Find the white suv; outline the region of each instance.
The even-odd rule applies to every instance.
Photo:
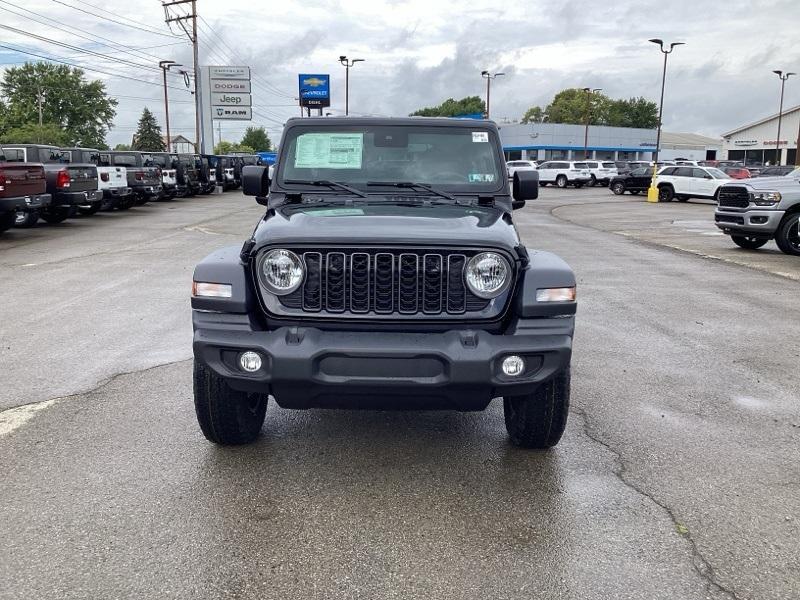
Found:
[[[554,184],[560,188],[565,188],[569,185],[579,188],[590,182],[591,178],[589,170],[586,163],[582,161],[578,162],[570,161],[553,160],[542,163],[538,168],[539,178],[540,185]]]
[[[674,199],[684,202],[691,198],[704,198],[716,200],[719,188],[724,184],[732,180],[729,176],[717,168],[711,167],[681,166],[668,166],[660,169],[656,178],[656,186],[659,192],[659,201],[668,202]]]
[[[594,186],[599,183],[607,186],[612,178],[618,175],[618,171],[615,162],[611,161],[585,160],[585,162],[589,169],[590,173],[590,180],[589,185]]]
[[[509,178],[513,178],[514,173],[517,171],[529,171],[537,169],[537,165],[536,161],[528,160],[516,160],[512,161],[508,161],[506,164]]]

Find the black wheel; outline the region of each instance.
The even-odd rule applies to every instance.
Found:
[[[588,184],[591,187],[593,187],[597,185],[597,180],[595,176],[593,175],[592,174],[590,180]]]
[[[779,226],[775,236],[775,240],[780,250],[786,254],[800,256],[800,213],[793,213],[785,217]]]
[[[541,384],[532,394],[524,396],[513,396],[504,398],[504,409],[505,423],[511,442],[519,447],[544,449],[556,445],[561,438],[567,422],[570,392],[570,369],[568,367],[558,373],[551,379]]]
[[[82,215],[93,215],[100,211],[103,203],[101,202],[91,203],[88,207],[79,207],[78,210]]]
[[[749,236],[731,235],[732,241],[741,248],[754,250],[764,246],[768,242],[768,238],[761,238]]]
[[[671,202],[674,197],[674,188],[670,185],[664,185],[658,188],[659,192],[658,197],[659,202]]]
[[[16,215],[16,220],[14,226],[18,228],[30,228],[34,226],[38,221],[39,217],[39,213],[36,211],[32,211],[28,212],[18,212]]]
[[[0,232],[6,231],[14,226],[16,221],[16,217],[17,213],[14,211],[0,215]]]
[[[568,183],[568,178],[564,175],[558,175],[555,182],[557,187],[562,189],[567,187]]]
[[[74,211],[72,207],[55,207],[42,212],[40,216],[44,221],[50,224],[57,224],[62,222],[74,215]]]
[[[265,420],[268,398],[267,394],[256,394],[237,391],[229,387],[225,381],[195,361],[194,366],[194,398],[197,420],[204,435],[208,440],[221,445],[236,445],[249,443],[257,438]]]
[[[625,190],[625,185],[621,182],[615,182],[615,183],[611,185],[611,191],[616,195],[620,195],[624,194]]]

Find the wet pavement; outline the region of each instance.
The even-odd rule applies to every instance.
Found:
[[[0,236],[0,274],[12,301],[0,304],[3,376],[0,411],[0,598],[738,598],[779,599],[800,597],[800,385],[794,372],[800,362],[800,323],[796,316],[798,282],[756,268],[712,260],[627,236],[576,223],[584,215],[607,214],[599,205],[615,198],[605,190],[547,190],[515,216],[526,245],[559,252],[578,272],[580,304],[573,367],[572,412],[562,444],[547,452],[521,451],[507,443],[499,402],[484,413],[285,411],[271,404],[262,438],[247,448],[218,448],[206,442],[197,428],[192,408],[188,291],[193,264],[215,247],[244,240],[262,209],[236,193],[148,207]],[[673,220],[702,221],[697,205],[650,206],[613,207],[621,219],[645,208],[675,210]]]

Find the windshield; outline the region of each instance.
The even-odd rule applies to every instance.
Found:
[[[716,179],[730,179],[729,175],[718,169],[713,167],[709,167],[705,170]]]
[[[504,182],[506,169],[498,149],[498,142],[494,133],[484,129],[442,126],[374,125],[315,128],[302,126],[293,127],[288,133],[278,182],[283,186],[287,180],[302,181],[331,180],[366,189],[367,182],[420,182],[454,191],[483,192],[499,190]]]
[[[144,166],[152,166],[167,167],[167,156],[165,155],[143,154],[142,157]]]

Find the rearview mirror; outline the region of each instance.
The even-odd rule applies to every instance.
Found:
[[[512,209],[518,209],[524,207],[527,200],[533,200],[538,198],[539,192],[539,175],[537,171],[522,170],[514,172],[512,191]]]
[[[268,195],[270,184],[269,175],[267,166],[244,166],[241,177],[243,194],[250,196],[255,196],[258,203],[263,205],[267,204],[266,196]]]

